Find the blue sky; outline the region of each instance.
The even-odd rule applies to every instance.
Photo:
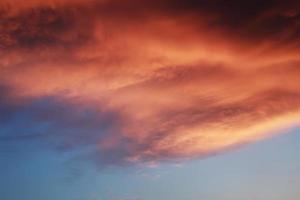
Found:
[[[55,200],[154,200],[163,200],[167,199],[178,200],[195,200],[199,199],[214,200],[254,200],[278,200],[282,199],[291,200],[297,200],[299,196],[300,178],[300,147],[299,143],[300,137],[299,129],[295,129],[289,133],[249,145],[243,148],[212,157],[180,163],[163,163],[155,167],[125,167],[98,169],[94,166],[78,160],[72,160],[69,155],[49,150],[40,151],[39,144],[31,141],[7,142],[1,142],[1,171],[0,188],[1,200],[30,200],[34,199]]]

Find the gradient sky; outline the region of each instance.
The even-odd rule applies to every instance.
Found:
[[[292,200],[298,200],[300,194],[299,190],[300,182],[300,147],[299,143],[300,137],[300,130],[296,129],[284,135],[250,145],[238,150],[200,160],[196,160],[183,163],[166,163],[150,168],[137,167],[108,169],[100,170],[84,162],[68,160],[69,155],[47,150],[40,151],[39,145],[22,141],[9,143],[5,145],[1,144],[1,172],[0,189],[1,199],[8,200],[30,200],[34,199],[57,200],[143,200],[152,199],[163,200],[167,199],[180,200],[197,200],[201,199],[214,200],[254,200],[279,200],[283,199]]]
[[[280,199],[295,200],[299,197],[300,177],[299,139],[300,115],[300,1],[258,0],[233,1],[217,0],[61,0],[0,0],[0,200],[38,199],[73,200],[200,200],[236,200],[275,200]]]

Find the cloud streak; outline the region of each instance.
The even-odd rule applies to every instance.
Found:
[[[234,1],[228,2],[219,0],[207,1],[156,1],[114,0],[92,1],[46,1],[32,0],[25,4],[14,0],[0,3],[0,28],[0,127],[1,141],[41,137],[53,142],[61,149],[70,151],[87,148],[91,149],[88,156],[97,163],[118,165],[166,160],[195,158],[217,153],[271,136],[290,126],[299,125],[300,109],[300,74],[299,61],[300,5],[295,1],[289,1],[283,5],[281,1]]]

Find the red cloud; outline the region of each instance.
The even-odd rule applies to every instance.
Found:
[[[281,3],[267,3],[262,6],[257,6],[249,1],[245,6],[235,0],[232,4],[216,1],[186,1],[182,3],[177,1],[173,4],[166,0],[159,3],[138,1],[80,1],[76,3],[68,1],[52,1],[48,3],[40,1],[32,1],[25,5],[16,6],[9,3],[3,4],[0,27],[0,84],[10,88],[9,97],[15,101],[34,101],[49,97],[62,100],[62,105],[76,111],[74,116],[59,114],[63,117],[58,127],[55,114],[48,114],[47,103],[44,109],[45,114],[50,117],[43,119],[54,125],[57,132],[68,129],[77,132],[73,129],[74,123],[67,123],[69,119],[76,122],[85,119],[84,111],[87,107],[100,113],[93,115],[100,126],[94,126],[92,131],[84,125],[79,127],[80,133],[68,135],[63,141],[72,140],[72,146],[83,145],[78,138],[85,138],[87,144],[96,145],[95,156],[101,160],[109,160],[114,163],[198,157],[203,156],[269,137],[287,127],[299,124],[300,114],[299,25],[299,4],[291,1],[287,6],[281,8]],[[112,119],[112,128],[100,128],[110,123],[104,118],[111,113],[117,113],[117,122]],[[21,102],[21,106],[12,106],[14,115],[18,115],[18,108],[25,106]],[[43,113],[43,108],[33,106],[32,112]],[[39,121],[43,114],[39,114],[33,120]],[[101,130],[101,137],[97,137],[97,129]],[[0,91],[3,96],[8,96],[7,92]],[[83,134],[84,130],[90,134]]]

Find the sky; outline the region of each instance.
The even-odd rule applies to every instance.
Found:
[[[214,200],[281,199],[296,200],[299,195],[300,177],[299,139],[300,123],[300,3],[296,0],[247,0],[243,1],[207,0],[41,0],[0,0],[0,187],[0,200],[38,199],[61,200],[197,200],[201,199]]]

